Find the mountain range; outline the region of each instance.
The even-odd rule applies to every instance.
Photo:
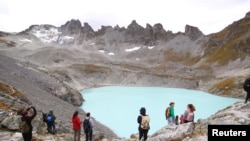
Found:
[[[246,17],[232,23],[219,32],[207,35],[205,35],[196,27],[187,24],[184,32],[173,33],[172,31],[166,31],[160,23],[153,25],[147,24],[145,28],[140,25],[134,19],[127,27],[111,26],[102,26],[98,31],[94,31],[88,23],[81,24],[81,20],[73,19],[58,27],[51,25],[33,25],[19,33],[8,33],[0,30],[0,84],[2,100],[0,98],[0,108],[5,109],[17,110],[19,107],[31,104],[38,106],[41,111],[46,111],[52,106],[59,112],[67,114],[61,116],[60,121],[67,121],[72,116],[75,106],[79,106],[85,101],[79,92],[83,89],[110,85],[143,86],[174,87],[200,90],[219,95],[230,97],[245,98],[245,93],[242,88],[242,83],[246,77],[250,77],[250,11],[244,16]],[[114,133],[100,123],[98,123],[97,133],[107,129],[106,135],[110,137],[117,137]],[[62,133],[68,131],[69,123],[60,129]],[[61,107],[61,104],[67,105],[67,108]],[[19,94],[13,93],[8,93],[13,90]],[[81,114],[84,116],[84,109]],[[19,102],[15,101],[20,98]]]

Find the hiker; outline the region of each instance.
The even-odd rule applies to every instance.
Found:
[[[138,129],[139,131],[139,140],[141,141],[141,140],[143,136],[143,141],[146,141],[147,139],[148,132],[150,129],[149,123],[150,121],[149,115],[146,114],[146,110],[143,106],[140,110],[140,114],[137,119],[137,121],[139,125]]]
[[[250,77],[248,78],[244,81],[243,88],[247,93],[245,100],[244,104],[245,102],[245,105],[250,98]]]
[[[46,121],[48,133],[55,134],[56,130],[55,126],[55,122],[56,118],[54,114],[53,115],[53,111],[51,108],[46,116]]]
[[[93,130],[94,124],[93,120],[90,116],[90,112],[88,112],[87,111],[86,116],[83,123],[84,131],[86,139],[86,141],[92,141]]]
[[[180,119],[180,124],[183,124],[184,122],[184,116],[185,115],[181,114]]]
[[[175,103],[174,102],[170,102],[169,106],[168,109],[169,107],[169,112],[167,113],[169,113],[167,117],[165,118],[168,120],[168,124],[174,124],[175,120],[174,107]]]
[[[193,104],[189,104],[188,103],[187,108],[184,113],[184,123],[190,122],[194,122],[194,111],[196,110]]]
[[[175,125],[179,125],[179,117],[180,116],[176,115],[175,120]]]
[[[21,115],[21,123],[23,123],[27,125],[26,127],[25,127],[21,125],[20,129],[22,133],[22,138],[23,136],[24,141],[32,141],[32,133],[33,127],[31,123],[33,119],[34,119],[37,114],[37,112],[35,108],[35,107],[32,106],[26,109],[27,110],[21,109],[23,110],[19,111]],[[29,115],[29,111],[32,109],[33,113],[32,111],[32,115]],[[25,128],[27,129],[22,129]],[[24,131],[25,130],[27,131]]]
[[[74,134],[74,141],[80,141],[81,126],[82,122],[79,116],[78,115],[78,111],[75,111],[72,117],[72,122]]]

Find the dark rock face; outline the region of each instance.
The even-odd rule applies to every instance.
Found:
[[[245,18],[250,18],[250,10],[247,14],[246,12]]]
[[[154,39],[157,40],[163,40],[165,37],[166,32],[163,28],[162,24],[158,23],[159,24],[155,24],[153,28]]]
[[[129,24],[125,32],[126,36],[125,39],[126,37],[125,41],[127,42],[134,43],[140,43],[144,41],[144,37],[145,29],[141,26],[138,24],[137,23],[134,19],[130,25]]]
[[[204,34],[196,27],[188,25],[186,25],[185,28],[185,35],[190,36],[188,37],[192,40],[195,40]]]
[[[82,30],[82,26],[80,21],[78,20],[71,19],[73,20],[66,22],[67,23],[61,26],[61,32],[64,34],[71,34],[69,35],[76,34],[80,34]]]
[[[145,36],[145,43],[146,45],[150,45],[154,44],[154,32],[153,27],[149,24],[146,25],[145,34],[144,32]]]
[[[95,33],[91,26],[87,23],[84,23],[84,26],[82,27],[81,34],[80,38],[85,40],[90,39],[94,37],[95,37]]]
[[[158,23],[153,26],[153,27],[149,24],[146,25],[146,28],[144,28],[138,24],[137,24],[135,20],[134,19],[130,25],[129,24],[126,30],[125,28],[126,38],[125,42],[140,43],[147,45],[153,45],[158,40],[166,40],[169,38],[173,37],[173,36],[172,32],[166,32],[162,25],[163,24]]]
[[[104,35],[106,32],[108,28],[113,28],[110,26],[101,26],[101,30],[100,28],[96,33],[95,32],[96,36]],[[118,30],[120,29],[118,28],[114,28]]]
[[[73,42],[70,43],[75,43],[80,44],[85,40],[90,39],[94,37],[95,37],[95,33],[91,26],[87,23],[84,23],[83,27],[81,23],[78,19],[76,20],[73,19],[69,21],[68,22],[60,27],[60,31],[62,32],[62,36],[64,35],[68,36],[67,35],[73,36],[74,38]]]
[[[0,31],[0,37],[2,37],[10,35],[9,33],[4,32]]]

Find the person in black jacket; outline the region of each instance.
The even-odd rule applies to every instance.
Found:
[[[137,123],[139,124],[138,131],[139,129],[139,140],[141,140],[143,136],[143,141],[146,141],[147,139],[148,132],[150,128],[150,126],[148,129],[144,129],[141,127],[142,117],[143,116],[149,116],[147,115],[146,114],[146,110],[143,106],[140,110],[140,114],[137,119]]]
[[[245,100],[245,103],[247,103],[247,102],[250,98],[250,78],[248,78],[244,81],[243,88],[247,93]]]
[[[26,121],[26,122],[29,127],[29,131],[26,133],[22,133],[22,134],[24,141],[32,141],[32,133],[33,127],[31,123],[33,119],[34,119],[37,114],[37,112],[35,108],[36,107],[30,106],[32,107],[27,108],[27,110],[23,110],[21,114],[22,115],[21,119],[22,121]],[[29,110],[33,109],[31,110],[33,110],[32,115],[29,115]]]

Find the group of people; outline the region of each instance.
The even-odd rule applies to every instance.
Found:
[[[194,111],[196,110],[194,105],[192,104],[187,104],[187,108],[184,113],[180,117],[180,122],[178,116],[175,116],[174,109],[175,102],[170,102],[169,107],[168,106],[165,113],[166,119],[168,122],[168,124],[175,124],[177,125],[190,122],[194,122]],[[138,129],[139,133],[139,140],[142,141],[146,141],[148,136],[148,131],[150,130],[150,126],[149,124],[150,120],[149,115],[146,114],[146,109],[145,107],[141,107],[139,116],[137,118],[137,122],[139,125]]]
[[[178,115],[175,116],[174,107],[175,103],[174,102],[170,102],[169,107],[168,106],[165,113],[166,119],[168,122],[168,124],[175,124],[177,125],[189,122],[193,122],[194,120],[194,114],[195,110],[196,110],[194,105],[192,104],[187,104],[187,108],[184,113],[180,115],[180,119]],[[168,108],[169,110],[169,115],[168,112]]]
[[[168,107],[166,109],[165,113],[166,119],[168,122],[168,124],[173,124],[177,125],[185,123],[192,122],[194,123],[194,118],[195,106],[192,104],[187,104],[187,108],[184,113],[180,115],[180,119],[178,115],[175,115],[174,110],[175,103],[174,102],[170,102]],[[138,129],[139,133],[139,140],[146,141],[147,139],[148,132],[150,129],[149,123],[150,121],[149,115],[146,114],[146,110],[143,106],[140,110],[140,115],[138,116],[137,121],[139,125]],[[243,84],[243,89],[247,92],[244,103],[246,104],[250,99],[250,78],[246,78]],[[144,128],[144,121],[147,121],[148,123],[148,124],[147,128]]]
[[[81,119],[78,114],[78,110],[73,113],[72,120],[72,127],[74,134],[74,141],[80,141],[81,132],[81,128],[83,125],[84,132],[86,137],[86,141],[92,141],[92,135],[93,131],[94,123],[93,119],[90,116],[90,112],[86,113],[86,116],[83,121]],[[19,129],[22,134],[23,140],[26,141],[32,141],[32,135],[33,127],[31,123],[34,118],[36,117],[37,113],[37,111],[35,107],[31,106],[26,109],[24,108],[19,109],[17,114],[20,115]],[[46,122],[48,133],[54,134],[56,133],[55,122],[56,117],[53,112],[53,110],[49,110],[49,112],[47,113],[43,113],[43,121]]]
[[[81,118],[79,116],[79,112],[77,111],[75,111],[72,117],[72,122],[74,134],[74,141],[80,141],[81,133],[81,125],[83,125],[83,127],[86,139],[85,141],[92,141],[92,139],[94,123],[93,119],[90,117],[90,113],[88,112],[87,111],[86,116],[82,122]]]

